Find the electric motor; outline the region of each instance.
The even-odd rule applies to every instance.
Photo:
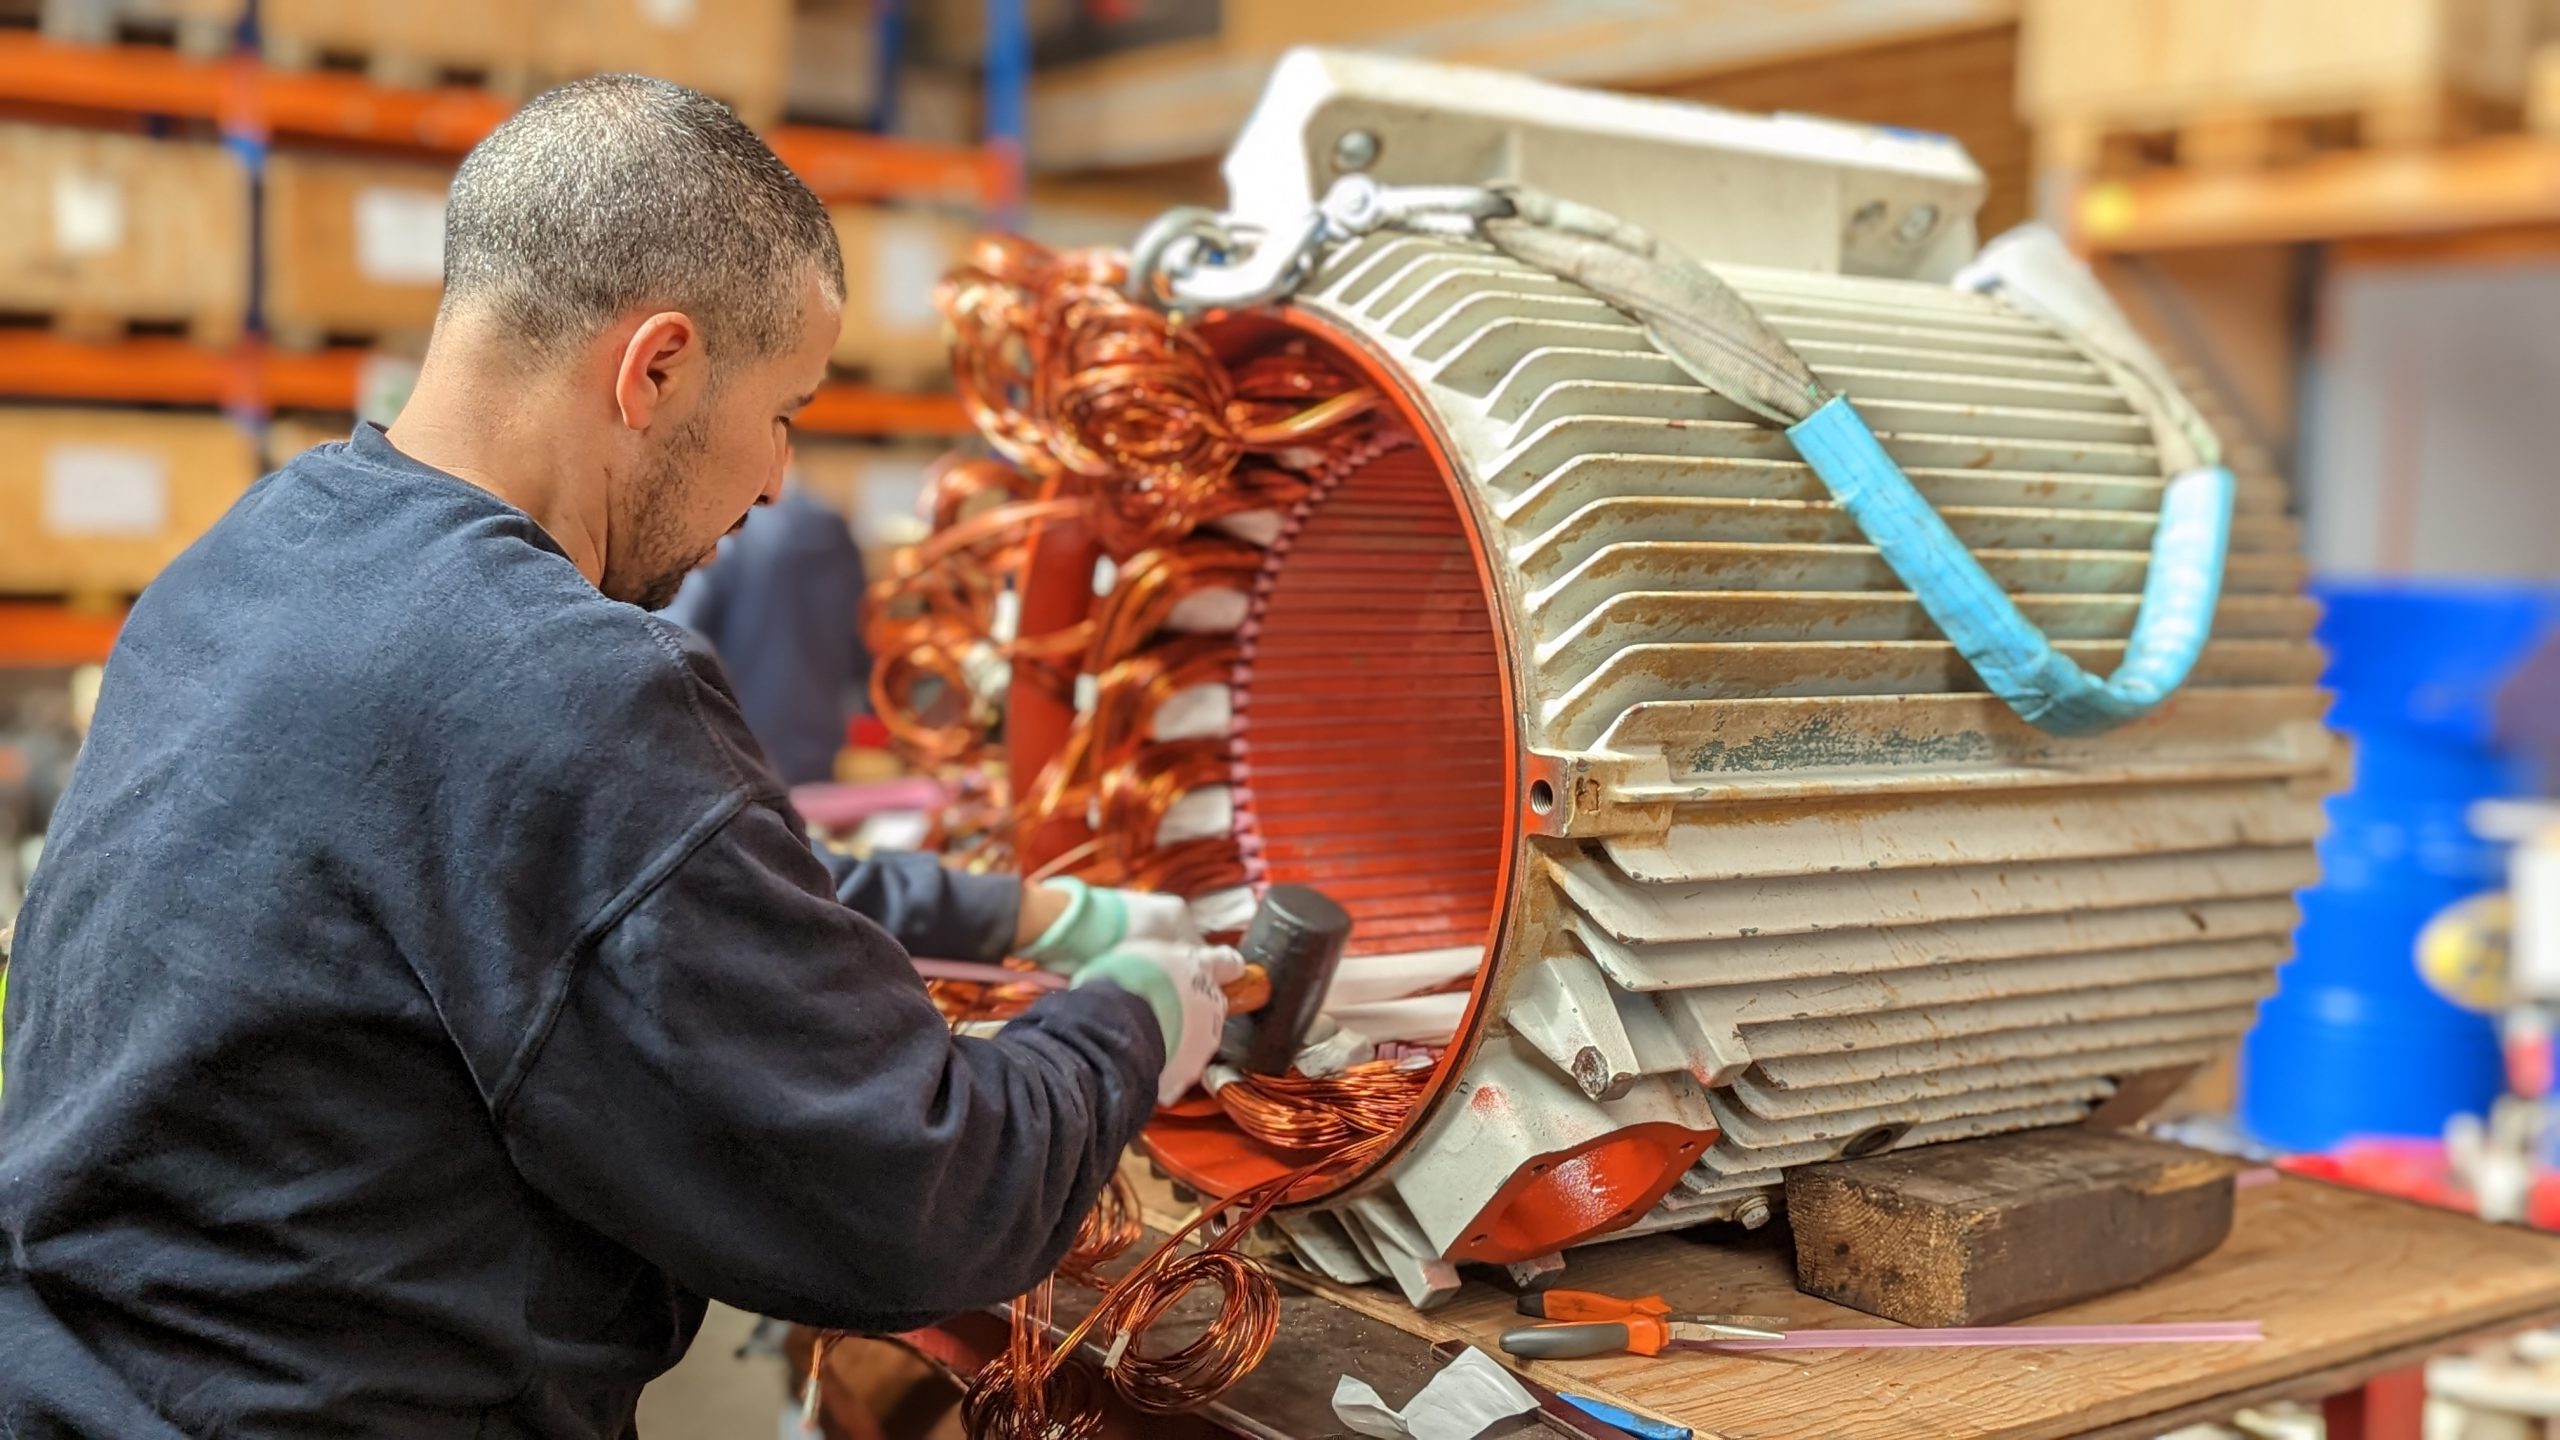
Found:
[[[1313,886],[1353,916],[1352,956],[1327,1010],[1342,1060],[1409,1067],[1412,1111],[1352,1166],[1313,1179],[1276,1221],[1302,1259],[1340,1280],[1391,1279],[1418,1305],[1450,1293],[1466,1261],[1544,1268],[1573,1245],[1710,1221],[1764,1222],[1789,1167],[2028,1127],[2136,1120],[2239,1038],[2286,957],[2334,765],[2297,537],[2276,489],[2243,486],[2209,641],[2182,688],[2138,724],[2077,738],[2038,730],[1989,689],[1782,433],[1697,381],[1630,316],[1581,285],[1464,234],[1389,228],[1324,246],[1279,302],[1181,316],[1186,335],[1234,377],[1285,356],[1376,392],[1357,434],[1296,461],[1283,504],[1228,511],[1196,534],[1192,589],[1156,614],[1142,738],[1193,763],[1130,759],[1162,791],[1145,844],[1218,846],[1236,870],[1186,886],[1212,925],[1273,883]],[[1953,143],[1802,119],[1748,117],[1399,61],[1293,54],[1230,160],[1231,212],[1276,235],[1347,165],[1391,184],[1531,184],[1640,224],[1703,261],[1857,409],[1944,523],[2060,651],[2101,674],[2121,658],[2141,604],[2168,470],[2156,407],[2079,333],[1947,280],[1970,253],[1980,178]],[[1059,762],[1094,705],[1024,688],[1021,653],[1087,622],[1150,570],[1145,552],[1097,565],[1091,538],[1043,529],[1006,592],[1017,655],[1009,737],[1017,786]],[[1271,1181],[1307,1161],[1203,1100],[1161,1115],[1147,1142],[1158,1166],[1213,1194]],[[1017,836],[1025,864],[1058,858],[1076,834]]]

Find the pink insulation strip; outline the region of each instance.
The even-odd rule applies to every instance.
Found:
[[[1932,1329],[1920,1328],[1814,1330],[1789,1331],[1780,1339],[1716,1341],[1708,1349],[1739,1351],[1953,1347],[2030,1347],[2139,1344],[2255,1342],[2265,1339],[2262,1321],[2139,1323],[2079,1326],[2013,1326]]]

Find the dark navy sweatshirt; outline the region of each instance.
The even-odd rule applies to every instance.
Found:
[[[370,427],[263,480],[139,600],[109,666],[95,721],[17,928],[0,1107],[0,1436],[21,1440],[199,1437],[627,1437],[640,1387],[684,1353],[709,1297],[798,1322],[873,1331],[903,1329],[1025,1289],[1051,1267],[1149,1108],[1162,1045],[1145,1004],[1107,985],[1050,997],[992,1042],[950,1038],[900,948],[967,958],[999,954],[1017,919],[1014,881],[958,875],[913,855],[854,865],[813,855],[711,655],[683,630],[599,594],[530,518],[476,487],[408,459]]]

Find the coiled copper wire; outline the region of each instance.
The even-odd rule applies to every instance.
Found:
[[[1286,1151],[1324,1153],[1393,1133],[1409,1118],[1431,1081],[1429,1068],[1401,1068],[1381,1060],[1354,1065],[1334,1076],[1312,1078],[1294,1073],[1276,1076],[1247,1075],[1215,1092],[1216,1101],[1235,1124],[1257,1139]]]
[[[1036,1325],[1024,1322],[1024,1307],[1015,1307],[1020,1346],[981,1370],[963,1399],[962,1420],[973,1440],[1052,1440],[1098,1434],[1102,1418],[1099,1393],[1066,1378],[1085,1369],[1075,1357],[1088,1338],[1112,1337],[1104,1378],[1123,1401],[1148,1414],[1192,1411],[1217,1399],[1258,1365],[1276,1338],[1280,1315],[1278,1288],[1260,1264],[1236,1249],[1270,1211],[1332,1172],[1364,1166],[1387,1146],[1389,1136],[1366,1138],[1278,1179],[1203,1209],[1128,1273],[1109,1285],[1082,1322],[1050,1344],[1045,1310]],[[1162,1356],[1145,1352],[1144,1334],[1187,1296],[1204,1285],[1220,1291],[1220,1307],[1193,1340]]]
[[[1055,819],[1092,819],[1094,837],[1053,858],[1041,871],[1190,895],[1244,886],[1256,873],[1230,834],[1158,843],[1164,816],[1187,793],[1234,778],[1225,739],[1161,741],[1154,733],[1158,710],[1181,690],[1231,677],[1240,658],[1235,635],[1168,636],[1165,626],[1185,599],[1216,589],[1247,593],[1267,566],[1265,553],[1210,528],[1248,512],[1290,512],[1310,495],[1313,476],[1375,449],[1381,397],[1292,338],[1230,370],[1187,323],[1124,297],[1125,258],[1101,251],[1053,254],[1020,239],[983,237],[935,295],[952,328],[954,374],[964,407],[1001,458],[956,462],[934,477],[931,539],[905,554],[870,596],[875,708],[907,757],[956,781],[961,798],[935,828],[985,861],[1008,862],[1014,838]],[[1323,1080],[1262,1078],[1226,1090],[1253,1118],[1238,1123],[1282,1149],[1315,1156],[1305,1167],[1208,1209],[1106,1290],[1092,1314],[1053,1347],[1048,1283],[1014,1305],[1010,1348],[971,1385],[962,1418],[977,1440],[1085,1440],[1100,1430],[1100,1395],[1089,1372],[1067,1360],[1091,1333],[1117,1336],[1109,1381],[1130,1404],[1154,1414],[1190,1409],[1215,1398],[1258,1364],[1277,1334],[1278,1293],[1260,1265],[1234,1248],[1254,1225],[1303,1186],[1373,1160],[1420,1096],[1421,1074],[1376,1064]],[[1027,640],[997,633],[1000,600],[1021,587],[1031,543],[1048,524],[1083,523],[1120,568],[1088,619]],[[1087,674],[1095,692],[1058,751],[1035,776],[1005,776],[991,758],[996,715],[979,682],[996,665],[1062,698]],[[1058,1273],[1089,1283],[1140,1234],[1133,1200],[1115,1183]],[[1203,1284],[1221,1292],[1220,1312],[1195,1340],[1159,1357],[1145,1353],[1146,1329]],[[933,993],[954,1020],[1019,1007],[1030,991],[939,982]]]

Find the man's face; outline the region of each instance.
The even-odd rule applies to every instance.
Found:
[[[687,412],[654,429],[634,483],[620,486],[601,588],[607,596],[655,611],[671,602],[688,574],[709,560],[721,537],[741,527],[752,508],[777,499],[790,456],[792,421],[820,384],[839,333],[841,308],[813,277],[804,289],[799,340],[780,356],[734,364]]]

